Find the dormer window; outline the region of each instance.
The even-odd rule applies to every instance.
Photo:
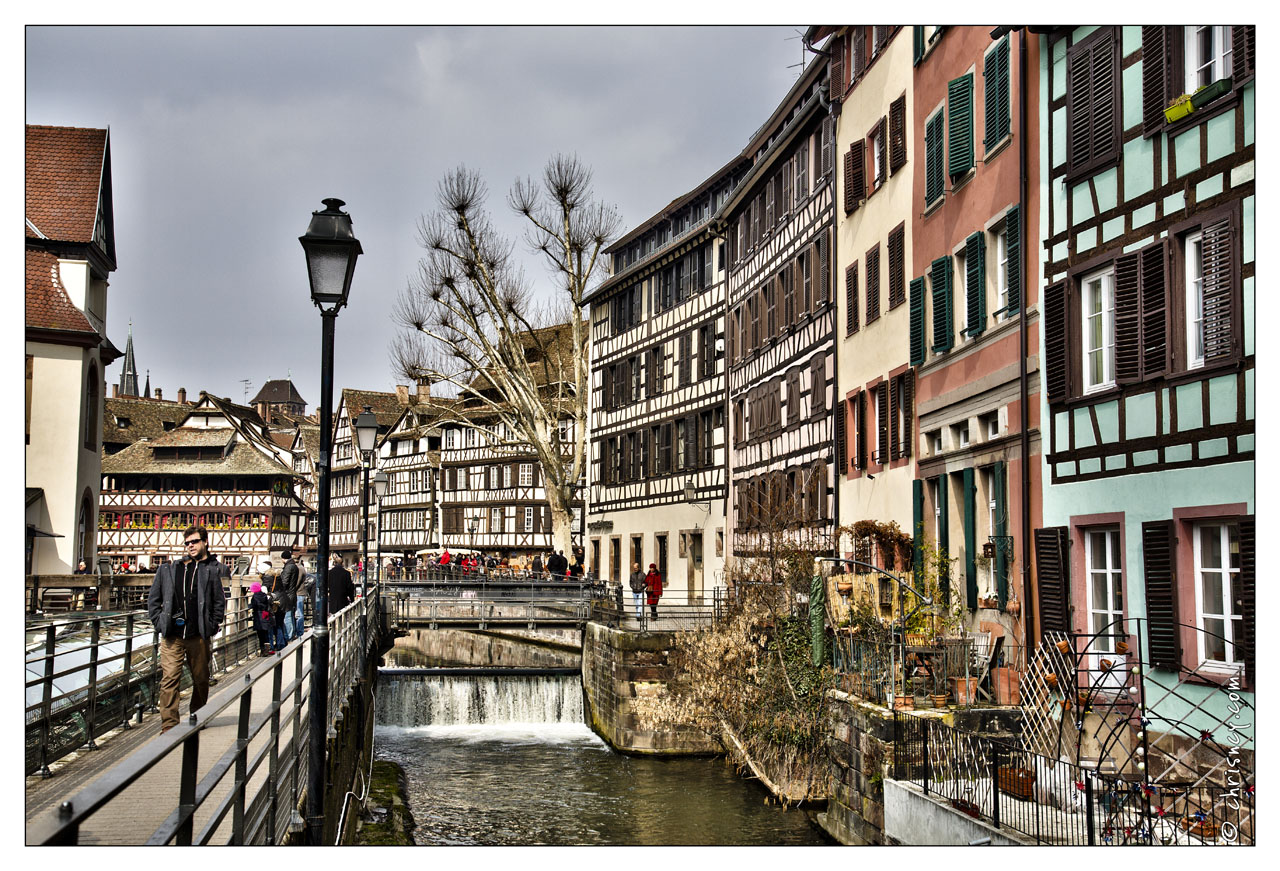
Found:
[[[119,429],[127,429],[131,424],[130,418],[116,416],[116,424]]]

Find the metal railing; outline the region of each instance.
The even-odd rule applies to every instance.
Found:
[[[155,710],[159,681],[159,637],[143,610],[121,614],[29,621],[27,627],[25,741],[25,774],[48,773],[50,764],[82,748],[94,749],[98,738],[116,727],[127,727],[135,714],[140,724],[144,710]],[[228,599],[225,621],[213,640],[211,676],[226,671],[258,651],[248,598]],[[189,672],[184,670],[183,687],[190,685]]]
[[[909,634],[888,640],[858,637],[846,631],[837,631],[832,641],[832,665],[843,689],[873,703],[911,708],[949,706],[968,706],[979,703],[1014,703],[1015,688],[996,686],[1001,679],[1012,685],[1020,668],[1022,652],[1019,647],[1002,645],[994,651],[986,635],[926,637]],[[1014,668],[1015,674],[1006,676],[996,670]]]
[[[618,628],[640,631],[686,631],[710,628],[727,616],[729,609],[727,589],[715,586],[706,594],[690,602],[686,594],[682,601],[677,595],[660,597],[656,609],[647,603],[647,594],[641,593],[641,605],[637,608],[631,590],[619,584],[609,584],[604,594],[591,599],[590,620]]]
[[[97,815],[116,800],[129,801],[129,789],[176,753],[181,757],[177,776],[159,781],[173,794],[159,799],[161,805],[175,808],[152,833],[139,832],[137,841],[152,844],[275,844],[301,825],[297,813],[301,791],[307,783],[309,720],[303,713],[309,698],[311,666],[304,653],[314,636],[310,630],[281,653],[252,666],[237,684],[218,693],[200,710],[123,761],[28,828],[28,844],[76,844]],[[383,606],[377,588],[330,618],[330,724],[376,644],[383,624]],[[227,719],[235,720],[234,736],[209,731],[225,728]],[[149,778],[148,801],[155,801],[156,778]],[[218,754],[210,763],[210,752]]]
[[[1156,784],[1129,779],[1033,753],[1009,741],[955,729],[933,719],[897,712],[894,717],[893,778],[919,786],[925,794],[939,797],[960,812],[1044,845],[1117,845],[1254,844],[1254,809],[1252,781],[1235,786],[1207,784]]]

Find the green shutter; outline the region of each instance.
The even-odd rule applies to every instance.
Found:
[[[932,286],[933,322],[933,350],[938,353],[950,350],[954,343],[954,332],[951,279],[951,256],[945,256],[932,261],[930,272],[930,278]]]
[[[923,481],[915,478],[912,483],[913,519],[913,561],[914,585],[916,589],[923,590],[924,531],[923,520]]]
[[[973,130],[973,73],[967,73],[948,83],[947,113],[948,117],[947,133],[949,142],[948,159],[948,174],[953,179],[965,175],[974,165]]]
[[[1008,535],[1007,467],[1005,461],[998,461],[993,468],[993,478],[995,509],[995,528],[992,533],[997,537],[994,560],[998,602],[1002,610],[1008,599],[1008,561],[1005,550],[1000,544],[1001,537]]]
[[[942,556],[948,558],[949,564],[949,521],[947,475],[943,474],[937,477],[938,485],[938,507],[939,511],[938,526],[938,539],[937,546]],[[939,579],[939,586],[944,604],[949,605],[951,600],[950,591],[950,567],[948,563],[946,570]]]
[[[971,466],[962,470],[962,497],[964,528],[966,600],[968,609],[976,609],[978,604],[978,591],[976,555],[976,491],[974,470]]]
[[[965,268],[967,321],[965,335],[978,336],[985,328],[986,319],[985,254],[985,235],[980,231],[974,233],[967,238],[965,245]]]
[[[1001,142],[1010,132],[1010,92],[1009,39],[1007,35],[986,57],[984,65],[985,129],[984,147],[989,149]]]
[[[913,66],[918,65],[925,53],[924,26],[917,25],[913,27]]]
[[[1011,317],[1021,309],[1022,260],[1021,249],[1021,225],[1020,206],[1016,204],[1008,210],[1005,218],[1008,298],[1007,308],[1003,310]]]
[[[927,121],[925,130],[926,166],[926,190],[925,205],[931,204],[944,193],[943,147],[943,123],[945,115],[944,111],[940,111]]]
[[[909,314],[909,349],[911,365],[921,365],[925,361],[926,353],[925,296],[925,279],[922,277],[911,280],[910,285]]]

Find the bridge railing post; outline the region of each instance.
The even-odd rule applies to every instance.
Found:
[[[46,629],[46,637],[42,694],[40,742],[40,772],[42,777],[52,776],[48,764],[48,748],[50,737],[51,703],[52,697],[55,643],[56,637],[54,625],[50,624]]]
[[[98,689],[97,685],[99,656],[101,636],[101,618],[95,616],[91,621],[90,644],[90,654],[87,701],[87,709],[85,719],[87,736],[86,749],[93,750],[97,749],[96,740],[96,729]]]

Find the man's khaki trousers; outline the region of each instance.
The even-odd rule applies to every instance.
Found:
[[[158,706],[161,714],[162,732],[179,724],[179,696],[184,660],[192,673],[192,689],[189,710],[194,711],[206,704],[209,693],[209,679],[210,645],[208,639],[197,637],[188,639],[167,637],[161,639],[160,648],[161,677],[158,698]]]

